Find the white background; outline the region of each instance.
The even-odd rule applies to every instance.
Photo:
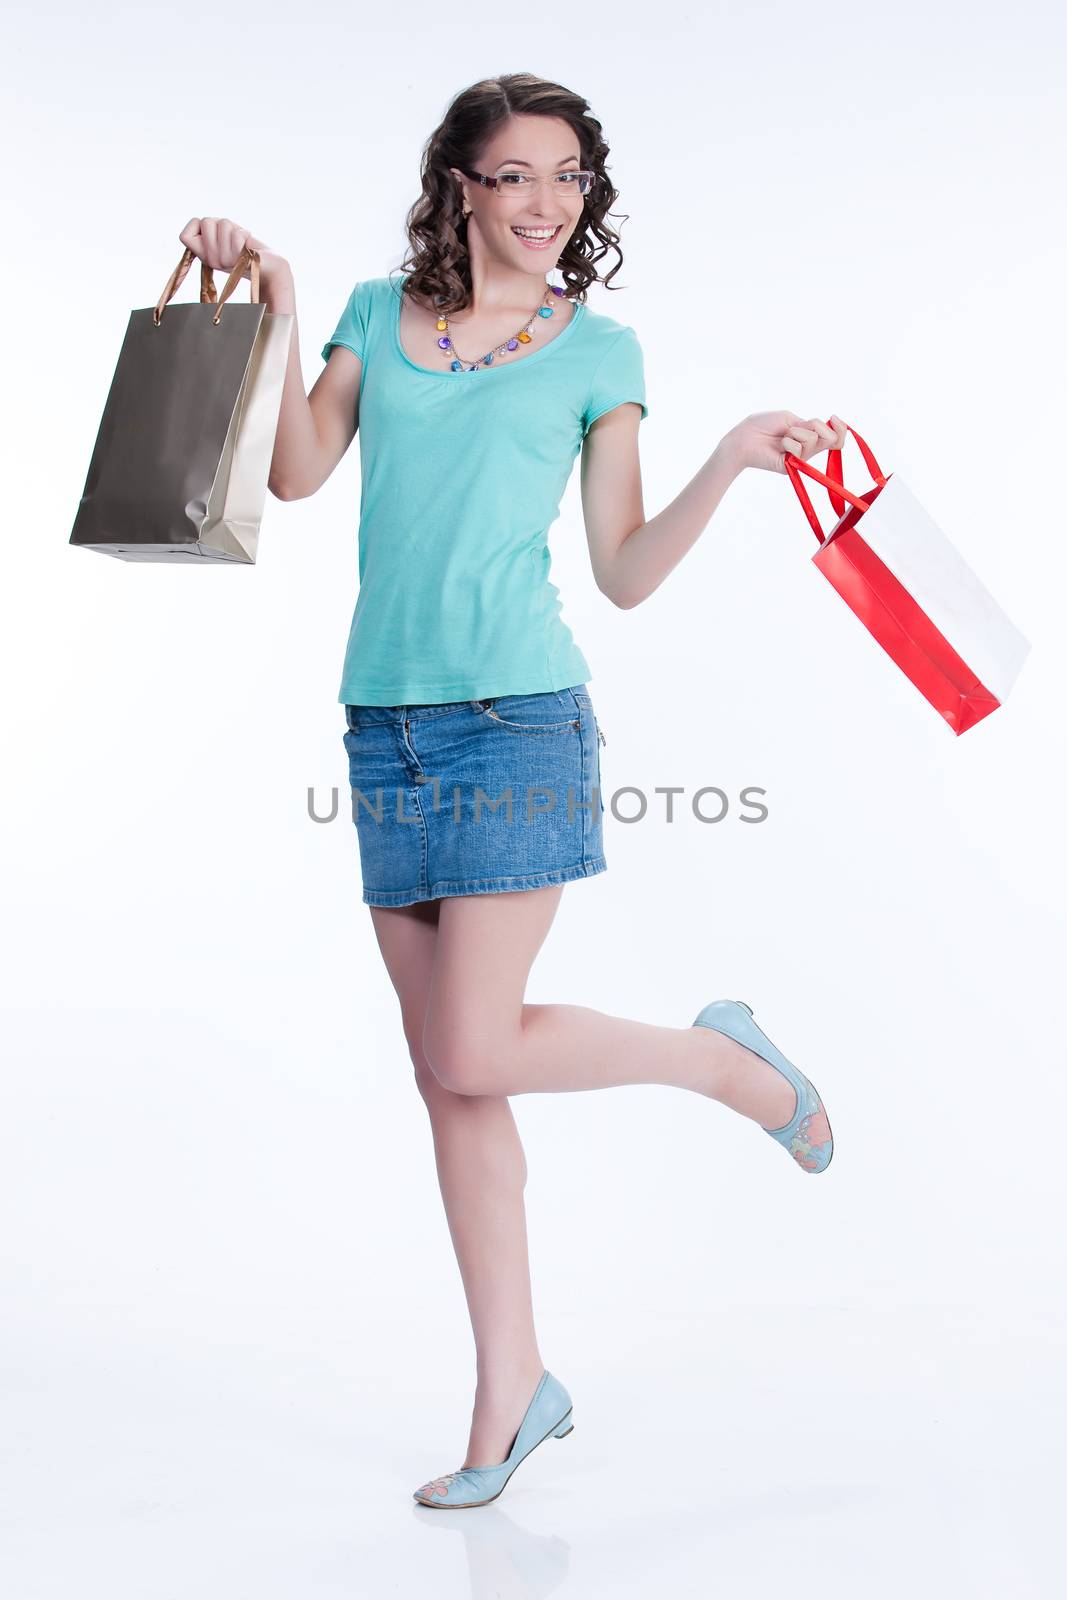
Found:
[[[137,10],[104,3],[20,8],[9,29],[5,281],[4,851],[0,1578],[14,1600],[435,1596],[855,1595],[1049,1595],[1057,1588],[1063,1424],[1063,975],[1064,443],[1063,17],[1051,4],[634,5],[552,12],[259,4]],[[454,94],[480,77],[520,69],[585,94],[611,145],[627,287],[589,302],[639,330],[651,409],[640,435],[647,515],[674,499],[728,428],[753,409],[845,416],[909,485],[1034,645],[1008,705],[958,739],[873,642],[810,561],[817,546],[786,478],[745,473],[675,574],[637,611],[614,611],[591,580],[575,472],[551,544],[566,617],[592,664],[605,786],[765,787],[768,822],[606,819],[607,874],[569,886],[527,993],[683,1027],[710,998],[739,996],[824,1093],[837,1144],[832,1169],[814,1183],[746,1119],[664,1087],[518,1098],[541,1353],[574,1395],[575,1433],[536,1451],[497,1502],[459,1517],[417,1509],[410,1489],[463,1460],[473,1394],[474,1348],[437,1186],[430,1133],[361,891],[337,692],[357,578],[358,444],[312,501],[267,503],[256,568],[124,564],[66,544],[130,308],[155,304],[192,214],[236,217],[292,262],[306,386],[354,281],[398,266],[424,142]]]

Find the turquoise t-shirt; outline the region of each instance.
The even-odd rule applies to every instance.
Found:
[[[585,435],[596,418],[620,403],[637,401],[646,417],[642,350],[633,329],[577,301],[569,325],[549,342],[516,360],[452,372],[443,353],[440,370],[412,363],[399,342],[402,276],[366,279],[356,285],[322,354],[326,361],[334,344],[346,345],[362,360],[358,427],[361,460],[358,589],[338,698],[342,703],[376,705],[427,703],[557,690],[590,680],[590,668],[562,617],[558,589],[551,581],[547,537]]]

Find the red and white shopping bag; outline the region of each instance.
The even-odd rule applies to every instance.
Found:
[[[875,483],[860,497],[843,487],[841,450],[829,451],[826,474],[787,452],[784,464],[820,545],[812,559],[872,635],[958,736],[1005,702],[1031,646],[896,473],[885,476],[866,442],[849,426]],[[825,535],[801,478],[801,473],[826,486],[838,521]]]

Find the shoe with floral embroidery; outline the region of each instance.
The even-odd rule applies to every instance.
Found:
[[[462,1468],[428,1481],[412,1494],[417,1502],[430,1506],[462,1508],[489,1503],[500,1494],[517,1466],[539,1444],[551,1435],[560,1439],[573,1430],[571,1397],[564,1387],[547,1369],[540,1379],[505,1461],[494,1465]]]
[[[755,1022],[751,1007],[740,1001],[720,1000],[710,1003],[701,1010],[693,1025],[709,1027],[723,1033],[753,1051],[781,1072],[795,1089],[797,1101],[793,1116],[779,1129],[763,1129],[787,1150],[804,1170],[816,1173],[824,1171],[832,1158],[833,1140],[829,1122],[819,1094],[811,1083],[771,1042]]]

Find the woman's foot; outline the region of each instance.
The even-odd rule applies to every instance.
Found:
[[[509,1456],[520,1426],[531,1402],[531,1398],[545,1370],[543,1362],[538,1357],[522,1366],[490,1376],[479,1376],[467,1451],[462,1467],[502,1464]]]
[[[570,1394],[557,1377],[543,1368],[504,1459],[494,1463],[475,1463],[443,1474],[426,1482],[412,1493],[416,1501],[440,1509],[484,1505],[496,1499],[506,1486],[512,1474],[531,1452],[550,1437],[561,1439],[573,1432],[573,1407]]]
[[[708,1059],[706,1085],[702,1092],[755,1121],[768,1130],[780,1129],[790,1122],[797,1109],[797,1092],[782,1073],[755,1052],[722,1032],[696,1026],[693,1031]]]
[[[738,1048],[719,1061],[721,1074],[711,1092],[719,1099],[758,1121],[767,1133],[786,1149],[804,1170],[814,1173],[825,1172],[833,1156],[833,1137],[823,1104],[815,1085],[774,1044],[755,1021],[752,1009],[745,1001],[716,1000],[703,1007],[693,1025],[696,1032],[704,1030],[720,1035]],[[771,1116],[777,1119],[785,1111],[780,1099],[772,1111],[770,1093],[758,1080],[759,1076],[743,1059],[750,1054],[784,1079],[793,1109],[785,1122],[766,1120]]]

